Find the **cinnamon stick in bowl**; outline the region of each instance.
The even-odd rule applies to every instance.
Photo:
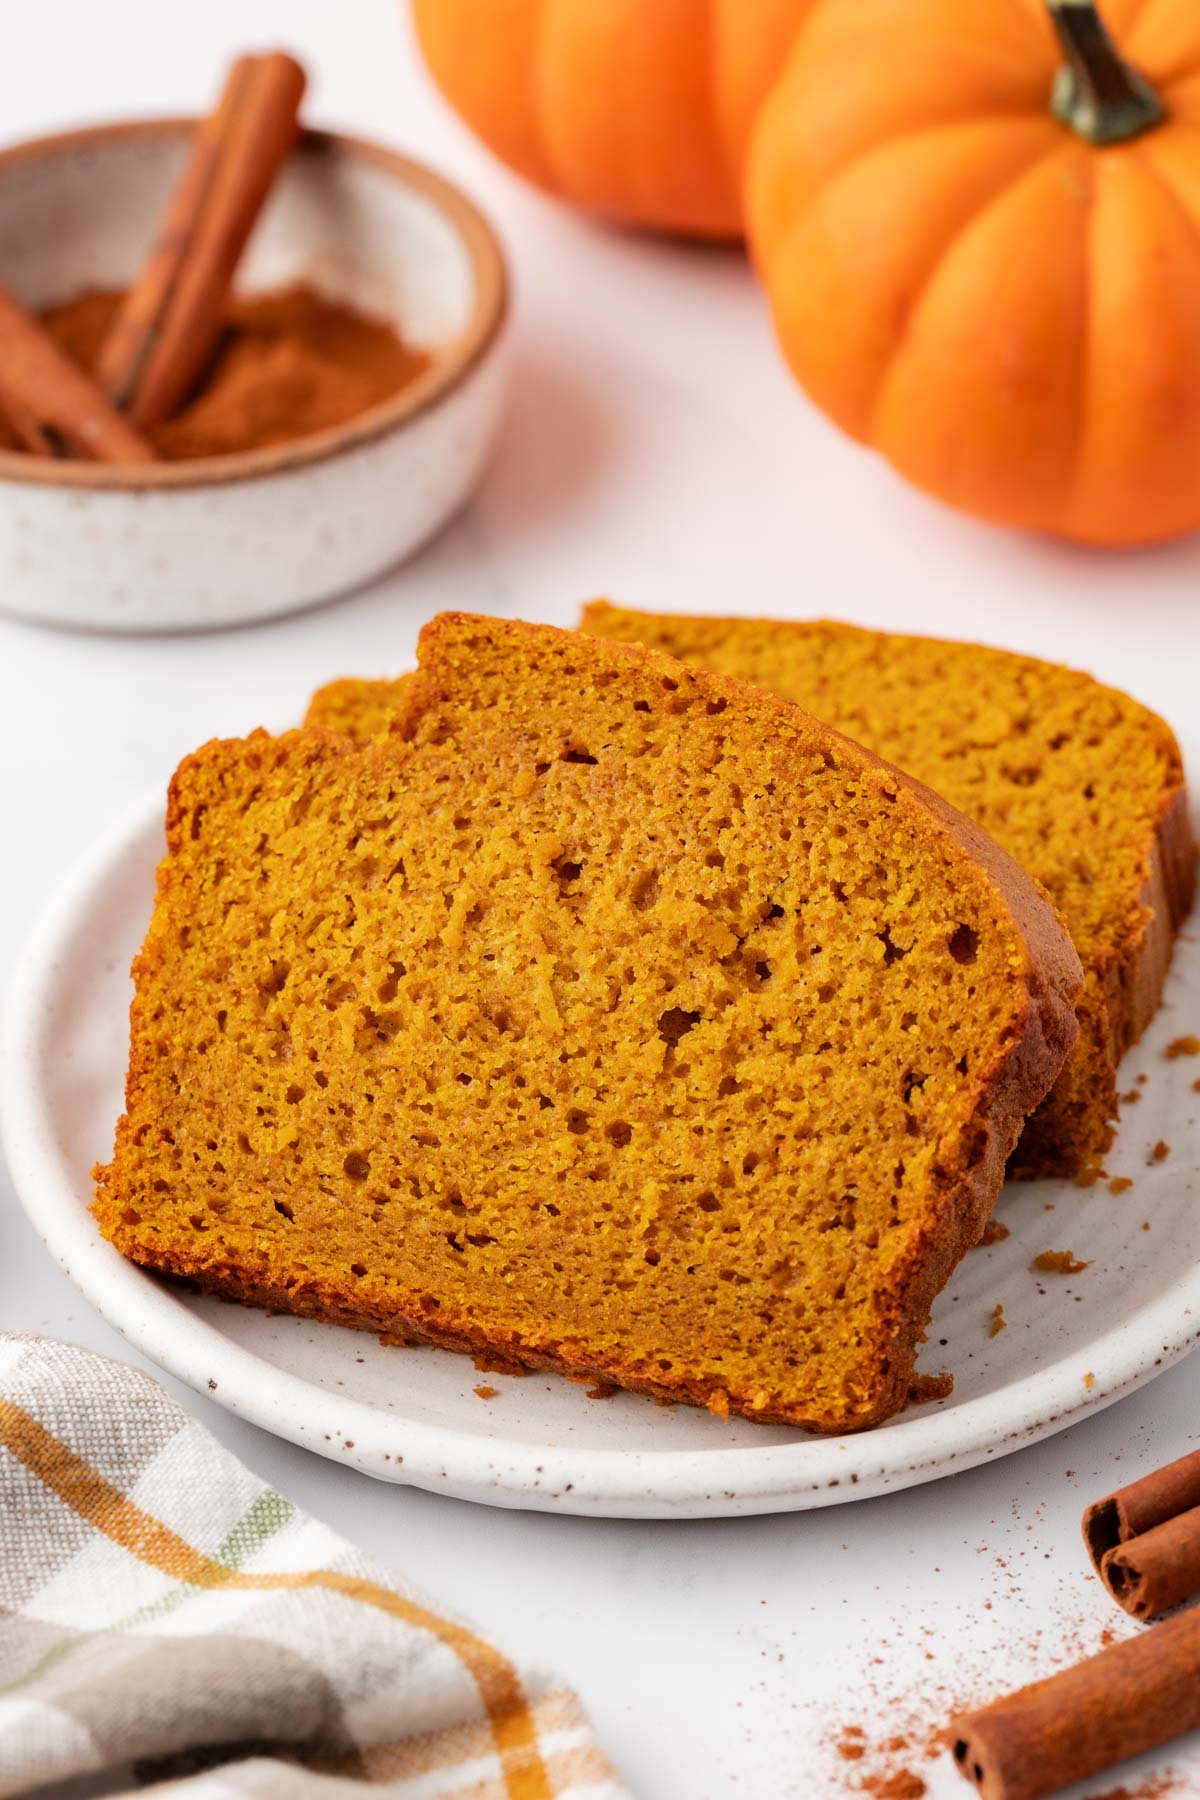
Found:
[[[239,58],[231,68],[217,109],[198,126],[188,159],[171,196],[158,238],[112,327],[99,357],[98,373],[111,399],[137,426],[150,427],[167,421],[188,397],[204,371],[220,336],[225,302],[233,272],[275,178],[297,140],[299,107],[306,83],[304,71],[289,55],[274,53]]]
[[[952,1753],[960,1773],[975,1785],[983,1800],[1038,1800],[1162,1744],[1200,1724],[1200,1613],[1193,1610],[1105,1650],[1075,1666],[951,1722]]]
[[[1083,1517],[1083,1533],[1091,1559],[1111,1596],[1134,1617],[1147,1620],[1200,1592],[1200,1452],[1193,1452],[1089,1506]]]
[[[58,457],[74,456],[95,461],[138,464],[156,460],[153,448],[107,399],[102,389],[61,350],[44,327],[0,284],[0,408],[27,449],[37,456]]]

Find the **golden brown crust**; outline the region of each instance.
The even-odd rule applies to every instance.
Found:
[[[1073,1109],[1066,1071],[1058,1086],[1026,1123],[1009,1174],[1024,1179],[1074,1175],[1094,1169],[1114,1138],[1118,1113],[1117,1072],[1121,1058],[1140,1038],[1158,1010],[1177,935],[1195,903],[1197,853],[1181,759],[1176,754],[1177,784],[1164,794],[1147,857],[1148,871],[1131,913],[1130,925],[1117,950],[1095,959],[1078,1007],[1080,1032],[1087,1035],[1095,1050],[1084,1066],[1087,1081],[1074,1104],[1090,1121],[1076,1133],[1063,1133]],[[1090,1143],[1090,1162],[1080,1162],[1079,1142]]]
[[[1139,898],[1141,924],[1126,952],[1110,1003],[1119,1055],[1140,1038],[1159,1006],[1175,939],[1195,900],[1197,848],[1191,827],[1187,797],[1181,767],[1178,786],[1165,797],[1157,824],[1148,875]]]

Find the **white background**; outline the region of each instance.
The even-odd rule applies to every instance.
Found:
[[[760,299],[740,255],[639,241],[570,217],[493,166],[446,113],[421,72],[398,0],[5,1],[0,126],[8,140],[75,123],[204,107],[232,51],[278,41],[300,54],[312,74],[308,117],[420,154],[463,181],[493,214],[511,253],[515,279],[515,391],[494,465],[472,507],[416,561],[370,590],[281,624],[190,638],[103,639],[0,622],[0,967],[7,972],[39,907],[86,844],[205,737],[295,722],[312,687],[335,674],[403,668],[422,620],[449,604],[571,624],[581,599],[603,591],[636,606],[813,615],[977,638],[1079,664],[1130,689],[1167,715],[1199,767],[1200,540],[1138,554],[1095,554],[998,533],[938,509],[833,433],[794,391],[776,356]],[[840,1724],[860,1722],[876,1737],[1042,1671],[1098,1642],[1111,1610],[1084,1568],[1077,1522],[1084,1500],[1200,1442],[1194,1361],[1059,1439],[935,1487],[822,1513],[712,1524],[607,1523],[498,1512],[380,1485],[273,1440],[187,1393],[186,1402],[252,1466],[336,1527],[477,1620],[515,1653],[556,1664],[582,1692],[604,1744],[642,1800],[842,1795],[858,1776],[831,1751]],[[49,1262],[0,1175],[0,1321],[128,1354]],[[947,1766],[916,1760],[936,1795],[967,1792]],[[1146,1765],[1200,1766],[1194,1745]]]

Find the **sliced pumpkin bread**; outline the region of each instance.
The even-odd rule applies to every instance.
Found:
[[[1052,1084],[1073,1039],[1080,966],[1052,909],[1011,859],[942,801],[791,705],[738,681],[598,637],[447,614],[422,633],[420,664],[388,733],[365,746],[317,729],[206,745],[174,777],[153,922],[137,963],[127,1104],[110,1166],[97,1172],[100,1229],[129,1257],[232,1298],[605,1380],[672,1399],[828,1431],[872,1425],[904,1404],[933,1298],[985,1226],[1023,1118]]]
[[[653,647],[687,661],[747,680],[799,704],[928,784],[979,823],[1044,885],[1065,919],[1085,968],[1077,1043],[1055,1087],[1025,1127],[1010,1172],[1027,1177],[1092,1173],[1109,1144],[1118,1108],[1116,1070],[1123,1052],[1140,1036],[1159,1003],[1175,934],[1193,902],[1195,858],[1180,751],[1169,726],[1142,705],[1079,671],[981,646],[858,629],[844,624],[648,614],[596,602],[584,611],[585,632]],[[362,738],[387,727],[408,677],[392,682],[341,681],[314,695],[309,718]]]
[[[1190,829],[1182,760],[1174,734],[1161,718],[1124,694],[1070,668],[977,645],[863,630],[834,622],[787,623],[746,619],[675,617],[634,612],[599,602],[584,609],[583,630],[609,638],[642,643],[758,684],[803,706],[931,786],[978,823],[1044,885],[1066,922],[1085,970],[1077,1043],[1054,1089],[1025,1127],[1012,1172],[1028,1176],[1088,1174],[1110,1144],[1118,1111],[1116,1066],[1157,1010],[1175,936],[1194,899],[1196,849]]]

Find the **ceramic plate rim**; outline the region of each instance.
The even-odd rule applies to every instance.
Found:
[[[277,1435],[382,1478],[495,1505],[614,1517],[708,1517],[796,1510],[859,1499],[939,1478],[1029,1445],[1118,1400],[1184,1357],[1200,1338],[1200,1265],[1182,1270],[1177,1282],[1088,1342],[1087,1360],[1096,1365],[1094,1388],[1084,1386],[1077,1349],[990,1394],[860,1434],[767,1445],[649,1451],[561,1448],[383,1414],[366,1402],[321,1388],[247,1350],[100,1238],[54,1142],[50,1101],[40,1078],[42,1039],[59,967],[88,918],[94,894],[162,828],[163,798],[158,788],[105,834],[69,874],[30,932],[15,966],[5,1009],[0,1115],[5,1149],[21,1205],[58,1264],[104,1318],[157,1365],[227,1409]]]

